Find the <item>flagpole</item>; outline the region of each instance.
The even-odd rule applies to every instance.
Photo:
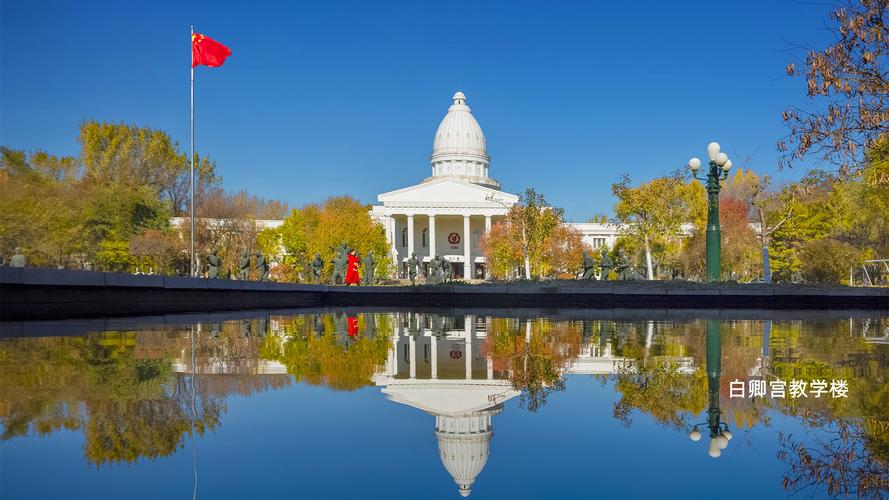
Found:
[[[190,75],[190,155],[189,159],[190,169],[190,276],[196,276],[195,249],[195,205],[194,194],[195,188],[194,153],[194,63],[192,60]],[[190,40],[190,44],[194,45],[194,25],[190,27],[191,33]]]

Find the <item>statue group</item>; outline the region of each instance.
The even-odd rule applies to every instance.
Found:
[[[605,247],[601,251],[599,264],[601,280],[608,280],[612,270],[617,273],[617,280],[645,280],[644,276],[630,266],[629,259],[623,249],[619,249],[618,261],[616,265],[609,255]],[[594,272],[596,265],[592,256],[589,252],[583,251],[583,272],[580,279],[585,280],[597,280]]]
[[[212,249],[206,258],[207,270],[207,278],[212,279],[219,279],[222,265],[222,260],[216,249]],[[251,272],[251,261],[249,251],[243,250],[240,256],[238,266],[237,278],[241,280],[249,280]],[[255,252],[255,265],[257,273],[257,279],[260,281],[268,281],[270,269],[268,262],[261,252]],[[231,272],[228,276],[231,277]]]

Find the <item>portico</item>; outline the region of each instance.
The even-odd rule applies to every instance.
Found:
[[[503,218],[507,210],[503,205],[485,198],[495,195],[505,203],[511,204],[517,202],[518,197],[448,177],[431,182],[379,195],[379,199],[384,205],[373,207],[373,217],[381,221],[386,229],[386,236],[394,262],[398,263],[398,273],[404,276],[404,264],[414,253],[422,263],[427,263],[436,256],[442,256],[454,265],[455,276],[466,278],[481,278],[485,276],[485,258],[482,253],[481,242],[483,235],[491,229],[493,223]]]

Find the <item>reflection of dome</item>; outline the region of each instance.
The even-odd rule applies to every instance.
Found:
[[[459,416],[437,415],[435,435],[439,443],[440,458],[445,468],[454,479],[458,486],[461,496],[466,497],[470,495],[472,486],[476,478],[480,474],[486,463],[489,453],[490,441],[493,434],[491,417],[502,411],[502,405],[498,405],[490,410]]]
[[[453,104],[449,107],[448,112],[441,122],[435,134],[431,160],[433,176],[426,181],[441,177],[452,177],[499,190],[499,182],[488,177],[489,158],[486,151],[486,140],[480,126],[472,114],[470,108],[466,103],[466,97],[461,91],[453,95]]]

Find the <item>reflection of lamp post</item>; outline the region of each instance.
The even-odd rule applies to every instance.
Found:
[[[725,180],[732,165],[726,154],[720,151],[720,145],[714,141],[708,145],[709,169],[706,178],[698,177],[697,172],[701,165],[701,161],[697,158],[690,158],[688,165],[695,179],[705,181],[708,194],[708,215],[706,235],[706,282],[720,281],[721,277],[719,212],[719,201],[720,181]]]
[[[720,322],[716,320],[707,320],[706,357],[708,384],[708,396],[709,402],[707,422],[695,424],[688,437],[693,441],[699,441],[702,435],[697,426],[706,425],[709,430],[710,440],[708,454],[715,459],[721,455],[721,450],[728,446],[728,441],[732,438],[732,434],[728,429],[727,424],[721,422],[721,412],[719,402],[719,388],[721,369],[721,337]]]

